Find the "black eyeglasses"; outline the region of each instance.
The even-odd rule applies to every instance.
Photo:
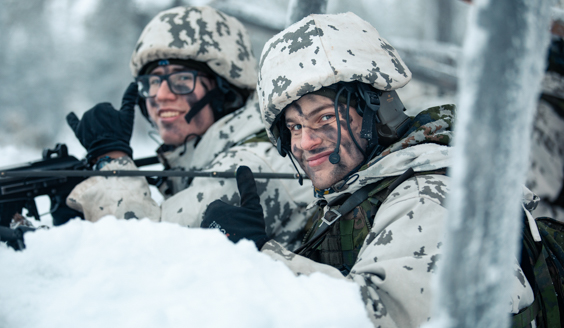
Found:
[[[163,80],[167,81],[167,84],[171,92],[175,94],[182,95],[188,94],[194,91],[195,87],[195,83],[197,76],[208,76],[197,71],[181,71],[169,74],[159,75],[142,75],[137,77],[136,80],[138,87],[139,93],[142,97],[147,98],[155,97],[160,87]]]

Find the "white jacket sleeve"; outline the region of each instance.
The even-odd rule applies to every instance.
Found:
[[[112,215],[120,219],[143,218],[148,218],[153,221],[160,221],[160,207],[152,198],[148,183],[145,177],[107,177],[95,176],[87,179],[76,186],[67,198],[67,206],[83,213],[86,220],[94,222],[107,215]],[[128,157],[123,157],[112,161],[102,168],[102,171],[111,170],[138,170],[133,161]]]
[[[208,204],[218,199],[230,204],[239,205],[240,201],[236,179],[206,178],[195,178],[189,186],[163,202],[160,207],[151,197],[149,186],[144,177],[92,177],[78,184],[67,199],[67,204],[72,208],[84,213],[86,220],[95,221],[106,215],[113,215],[120,219],[137,218],[148,218],[155,221],[167,221],[190,227],[199,227]],[[313,198],[311,185],[300,186],[296,180],[266,179],[257,179],[257,188],[265,214],[267,234],[288,247],[295,248],[301,239],[301,233],[310,213],[305,209],[308,201]],[[262,142],[235,147],[218,155],[204,171],[228,171],[235,172],[239,165],[248,165],[253,172],[282,172],[291,173],[290,162],[280,157],[270,143]],[[137,169],[129,157],[109,162],[102,170],[132,170]]]
[[[440,258],[443,224],[447,214],[444,202],[448,177],[442,176],[420,176],[404,181],[384,202],[375,216],[373,226],[360,251],[357,261],[346,278],[353,281],[360,286],[360,292],[369,316],[376,327],[418,327],[430,318],[432,293],[431,282],[436,271],[436,265]],[[280,245],[270,242],[263,247],[262,251],[277,260],[284,261],[295,274],[309,274],[313,272],[322,272],[345,279],[337,269],[285,251]],[[529,286],[523,286],[516,277],[515,291],[511,297],[512,300],[525,299],[521,305],[526,307],[528,300],[532,303],[532,291]]]

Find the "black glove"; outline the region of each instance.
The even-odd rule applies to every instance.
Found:
[[[15,250],[22,250],[25,248],[24,239],[24,234],[29,231],[35,231],[36,229],[31,227],[23,226],[19,226],[13,230],[7,227],[0,227],[0,241],[5,242],[11,247]]]
[[[242,239],[252,240],[259,250],[269,239],[266,234],[264,216],[253,175],[250,169],[246,166],[240,166],[236,173],[236,177],[238,188],[241,198],[241,206],[239,207],[228,204],[220,200],[216,200],[209,205],[204,215],[203,221],[201,225],[202,228],[216,228],[223,232],[232,242],[237,242]]]
[[[78,217],[84,220],[84,215],[80,212],[75,210],[68,207],[66,203],[66,199],[70,192],[64,192],[66,193],[57,194],[50,196],[51,204],[51,214],[53,221],[53,226],[59,226],[66,223],[71,219]]]
[[[124,94],[121,107],[119,111],[115,110],[113,106],[109,103],[99,103],[85,113],[80,121],[74,112],[69,113],[66,118],[69,125],[74,132],[76,136],[87,151],[87,160],[91,162],[100,156],[111,151],[124,151],[128,156],[132,157],[132,150],[129,144],[132,133],[134,118],[134,107],[137,101],[138,95],[138,89],[137,84],[131,83]]]

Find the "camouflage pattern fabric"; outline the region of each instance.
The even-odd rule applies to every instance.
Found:
[[[377,89],[388,91],[402,87],[410,81],[411,73],[393,47],[379,35],[378,31],[368,23],[351,12],[337,15],[311,15],[294,24],[272,38],[264,46],[259,65],[259,79],[257,90],[265,124],[271,127],[275,119],[286,106],[304,95],[341,81],[346,82],[357,81],[369,84]],[[350,48],[351,38],[356,38],[355,46],[364,47],[360,52]],[[272,142],[276,144],[277,132],[266,129]]]
[[[551,218],[539,218],[535,219],[531,217],[525,222],[523,234],[522,266],[526,271],[530,282],[534,282],[535,302],[528,308],[517,315],[513,316],[513,328],[519,328],[530,327],[531,319],[535,319],[536,327],[561,327],[564,323],[564,224]]]
[[[158,204],[152,199],[149,187],[145,178],[131,177],[109,178],[97,176],[89,178],[76,186],[67,199],[67,205],[71,208],[83,213],[86,220],[95,222],[107,215],[113,215],[119,218],[130,219],[148,218],[153,221],[160,221],[160,212]],[[130,157],[122,157],[111,161],[101,170],[136,170],[137,168]],[[134,197],[135,202],[128,202],[127,197]]]
[[[527,177],[527,186],[534,192],[542,198],[541,202],[533,214],[537,217],[542,216],[551,217],[564,223],[564,200],[557,200],[564,186],[564,76],[554,72],[547,72],[543,80],[542,89],[543,95],[548,95],[547,99],[541,98],[537,106],[537,111],[533,125],[529,166]]]
[[[131,58],[130,67],[133,77],[137,77],[142,67],[150,62],[162,59],[170,59],[193,60],[207,64],[209,68],[232,84],[243,89],[255,89],[257,72],[256,71],[256,61],[252,53],[252,45],[246,29],[239,21],[210,7],[203,6],[201,7],[177,7],[161,12],[149,22],[142,32]]]
[[[67,200],[70,207],[83,212],[87,220],[96,221],[104,215],[112,214],[119,218],[148,218],[155,221],[173,222],[188,227],[199,227],[208,204],[218,198],[230,204],[239,205],[240,200],[235,179],[199,178],[192,179],[178,178],[173,180],[174,195],[168,198],[159,206],[151,199],[148,185],[145,178],[103,177],[92,177],[79,184],[73,191]],[[249,166],[253,172],[266,172],[293,173],[294,169],[290,162],[280,156],[271,142],[244,142],[264,130],[261,120],[257,102],[253,98],[248,101],[246,106],[226,116],[211,126],[195,146],[196,139],[163,155],[172,170],[198,170],[235,171],[239,165]],[[303,237],[303,227],[311,214],[305,208],[313,199],[310,180],[304,180],[304,186],[300,186],[296,180],[257,179],[257,187],[266,218],[267,235],[291,249],[298,247]],[[131,159],[123,159],[111,161],[102,170],[135,169]]]
[[[539,218],[536,220],[542,239],[542,254],[535,265],[535,276],[538,285],[542,288],[540,291],[544,305],[545,311],[547,315],[546,320],[549,323],[560,325],[564,322],[564,295],[564,226],[561,222],[548,218]],[[545,266],[541,272],[541,263]]]
[[[358,284],[367,312],[375,327],[418,327],[429,320],[432,295],[431,282],[434,278],[443,245],[443,221],[447,219],[446,198],[449,192],[450,177],[442,175],[425,174],[413,177],[400,184],[386,199],[374,215],[372,226],[361,248],[356,261],[349,274],[344,278],[338,269],[292,253],[274,241],[267,242],[261,251],[275,259],[284,262],[296,275],[322,272],[334,277],[351,281]],[[417,173],[449,167],[452,148],[445,145],[452,136],[451,125],[454,115],[454,106],[435,107],[423,113],[413,130],[401,140],[391,146],[345,183],[344,189],[325,195],[324,200],[317,201],[325,215],[329,208],[323,205],[346,192],[351,193],[362,186],[380,181],[388,177],[399,176],[411,166]],[[533,303],[533,292],[515,258],[513,285],[507,308],[508,313],[515,313]],[[430,118],[426,123],[424,118]]]

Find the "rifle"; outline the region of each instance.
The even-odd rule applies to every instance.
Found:
[[[73,175],[49,174],[53,172],[59,173],[67,171],[74,172],[95,172],[85,160],[79,160],[75,157],[68,154],[68,147],[64,144],[56,144],[55,149],[43,149],[42,160],[35,161],[0,169],[3,174],[0,177],[0,226],[8,227],[12,219],[16,213],[21,213],[23,208],[27,209],[29,217],[33,217],[38,221],[40,216],[35,201],[36,196],[48,195],[51,203],[51,213],[57,212],[65,217],[72,218],[83,214],[67,207],[65,202],[68,195],[77,184],[85,180],[87,176]],[[159,163],[155,156],[134,161],[136,165],[141,166]],[[46,172],[42,175],[32,175],[38,172]],[[55,226],[65,222],[54,222]]]
[[[39,220],[39,215],[35,201],[35,197],[46,195],[50,196],[51,206],[50,213],[58,213],[58,217],[67,218],[59,222],[55,222],[55,214],[53,225],[59,225],[65,223],[69,219],[77,216],[82,217],[82,213],[73,210],[66,206],[66,198],[77,184],[91,176],[144,176],[150,184],[158,186],[163,182],[165,177],[200,177],[223,178],[236,178],[236,172],[202,171],[146,171],[123,170],[93,171],[91,166],[84,160],[80,160],[68,154],[68,147],[64,144],[57,144],[54,149],[43,149],[42,160],[6,168],[0,168],[0,226],[8,227],[12,219],[16,213],[21,213],[22,209],[26,208],[28,212],[27,216]],[[259,173],[254,173],[255,178],[273,179],[300,179],[300,173]],[[158,158],[155,156],[134,160],[135,165],[139,167],[159,163]]]

